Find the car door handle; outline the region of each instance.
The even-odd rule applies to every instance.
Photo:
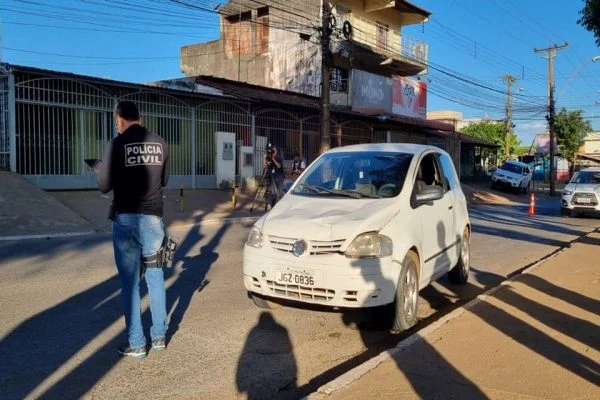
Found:
[[[448,208],[450,210],[454,209],[453,208],[453,205],[449,205]]]

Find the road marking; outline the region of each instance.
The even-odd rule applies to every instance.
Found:
[[[82,236],[91,235],[97,232],[93,231],[84,231],[82,232],[53,233],[44,234],[28,235],[6,236],[0,236],[0,241],[16,241],[20,240],[43,239],[60,238]]]
[[[247,217],[227,218],[211,220],[202,221],[190,224],[172,224],[167,227],[170,229],[177,229],[188,228],[206,225],[210,225],[232,223],[253,222],[262,217],[258,216],[256,217]]]

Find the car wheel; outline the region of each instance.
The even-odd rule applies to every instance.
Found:
[[[409,251],[402,262],[402,267],[397,287],[394,305],[395,313],[392,328],[393,331],[398,332],[408,329],[416,323],[417,317],[419,294],[418,269],[419,261],[417,254],[414,251]]]
[[[470,237],[468,228],[465,228],[460,244],[460,251],[459,260],[452,270],[450,270],[448,274],[449,280],[452,284],[464,284],[467,282],[470,270]]]
[[[249,293],[249,295],[257,307],[263,309],[275,309],[280,307],[278,304],[270,301],[265,298],[253,293]]]
[[[571,211],[567,208],[561,208],[561,215],[567,217],[571,217]]]

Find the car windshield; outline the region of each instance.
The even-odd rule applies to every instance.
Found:
[[[506,162],[499,168],[502,170],[517,174],[521,174],[522,172],[522,167],[513,163],[507,162]]]
[[[593,184],[600,183],[600,171],[580,171],[576,173],[571,182],[579,184]]]
[[[296,186],[293,193],[298,195],[332,197],[369,198],[388,198],[397,196],[401,190],[407,174],[413,155],[405,153],[381,152],[336,152],[326,154],[311,165],[306,173]]]

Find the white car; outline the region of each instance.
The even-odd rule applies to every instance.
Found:
[[[528,164],[523,163],[516,161],[506,161],[497,169],[496,169],[492,175],[491,187],[494,188],[501,187],[518,191],[525,193],[529,192],[532,177],[532,173]]]
[[[572,215],[578,212],[587,213],[600,213],[600,168],[586,168],[577,172],[570,181],[562,192],[561,207],[563,215]]]
[[[403,144],[364,144],[333,149],[320,156],[296,181],[290,190],[271,211],[255,223],[244,247],[243,270],[245,286],[257,306],[269,308],[269,297],[336,307],[372,307],[388,305],[394,322],[393,330],[405,330],[416,322],[419,291],[448,272],[451,283],[460,284],[467,282],[470,265],[470,239],[471,229],[465,198],[450,156],[437,147]]]

